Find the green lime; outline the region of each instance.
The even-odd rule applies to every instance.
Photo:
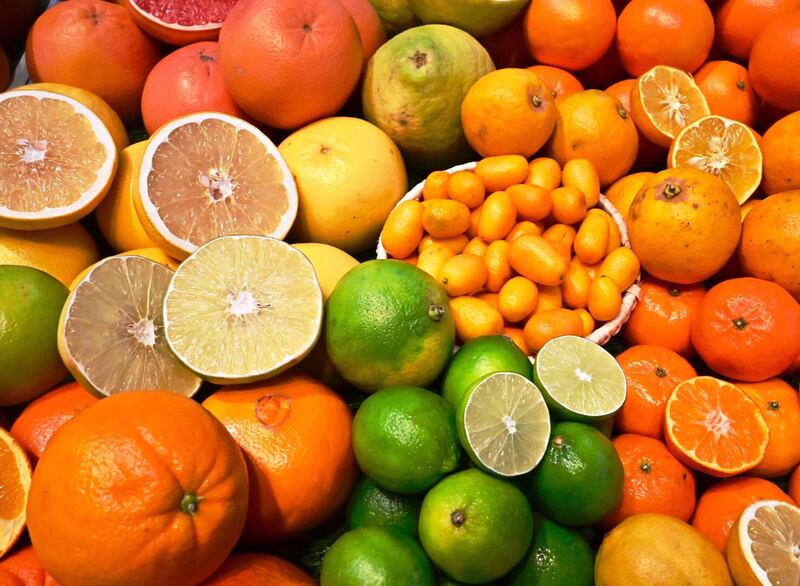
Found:
[[[418,537],[418,523],[421,504],[421,498],[405,495],[395,494],[384,490],[377,486],[373,480],[365,476],[359,482],[350,498],[346,511],[346,521],[348,530],[363,526],[380,526],[396,530],[415,539]]]
[[[356,459],[362,470],[380,487],[397,493],[410,494],[422,492],[434,485],[441,477],[457,468],[461,454],[453,409],[441,396],[421,388],[411,387],[390,387],[374,393],[364,401],[356,414],[353,424],[353,447]]]
[[[588,425],[571,422],[562,422],[553,426],[550,441],[543,460],[533,472],[531,479],[533,500],[538,510],[554,520],[572,526],[585,526],[597,523],[612,511],[622,499],[623,479],[623,470],[621,461],[610,440],[597,429]]]
[[[514,19],[528,3],[528,0],[410,0],[410,5],[415,14],[426,24],[435,23],[451,25],[467,32],[476,37],[487,35],[497,31]]]
[[[45,272],[25,266],[0,265],[0,405],[9,405],[27,402],[53,387],[65,378],[68,373],[60,357],[57,347],[57,332],[60,315],[69,292],[63,284]]]
[[[577,531],[559,524],[539,514],[535,514],[533,541],[523,561],[513,570],[508,579],[508,586],[592,586],[594,582],[594,553],[585,538]]]
[[[560,419],[569,421],[590,422],[610,417],[622,407],[626,398],[626,379],[622,369],[612,355],[598,345],[581,337],[568,335],[555,338],[546,343],[537,354],[533,369],[534,380],[541,390],[553,414]]]
[[[413,584],[417,586],[434,586],[436,582],[431,564],[419,544],[409,537],[385,528],[377,527],[360,527],[344,534],[333,544],[324,557],[321,573],[321,586],[394,586],[402,584]]]
[[[516,373],[503,372],[489,375],[479,380],[464,398],[456,416],[456,424],[462,446],[475,464],[488,472],[507,477],[528,474],[541,460],[547,447],[551,426],[548,408],[538,388],[528,379]]]
[[[419,526],[420,540],[427,554],[437,566],[453,579],[473,584],[496,580],[511,570],[523,557],[531,541],[533,528],[533,517],[530,506],[522,491],[508,482],[493,477],[477,469],[470,469],[447,477],[434,487],[423,500]]]
[[[426,386],[435,380],[451,358],[455,340],[455,326],[447,294],[442,286],[427,273],[407,263],[394,260],[377,260],[364,263],[350,270],[337,284],[326,305],[326,341],[328,354],[334,366],[345,379],[362,390],[373,391],[383,387],[401,385]]]
[[[532,365],[527,355],[508,337],[502,335],[481,336],[467,342],[456,352],[444,373],[442,385],[442,395],[456,409],[461,405],[464,396],[474,385],[479,380],[489,374],[500,372],[514,372],[532,380]]]

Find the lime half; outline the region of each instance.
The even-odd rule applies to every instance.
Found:
[[[528,473],[540,462],[547,448],[551,427],[548,408],[538,388],[524,376],[509,371],[489,375],[481,379],[464,398],[457,415],[457,427],[462,445],[474,463],[489,472],[506,477],[522,475]]]
[[[596,344],[578,336],[562,336],[547,342],[538,353],[533,368],[535,381],[552,411],[560,418],[567,421],[590,422],[611,416],[621,408],[626,398],[626,379],[623,371],[611,354]]]

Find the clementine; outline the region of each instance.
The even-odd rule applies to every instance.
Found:
[[[6,571],[12,576],[19,581],[18,583],[23,586],[59,586],[55,579],[49,575],[42,565],[31,546],[27,546],[0,560],[0,571]],[[17,583],[11,583],[7,584],[2,579],[4,575],[0,574],[0,583],[9,586]]]
[[[748,59],[756,37],[766,24],[776,17],[789,12],[797,7],[797,3],[793,0],[725,0],[720,3],[715,15],[715,35],[716,45],[725,52],[739,59]]]
[[[800,142],[796,139],[800,132],[800,112],[794,112],[776,121],[764,134],[761,143],[763,159],[763,175],[762,188],[766,194],[770,195],[786,191],[800,189]]]
[[[740,64],[730,61],[708,61],[694,74],[695,81],[706,98],[711,113],[739,121],[751,127],[755,125],[759,113],[761,101],[751,85],[747,69]]]
[[[662,168],[667,154],[666,149],[654,143],[645,137],[641,130],[637,127],[639,139],[639,149],[636,160],[634,164],[634,168],[643,169]],[[617,98],[629,113],[631,108],[631,95],[636,84],[636,79],[622,79],[603,90],[610,95]]]
[[[796,66],[800,56],[800,10],[793,10],[769,21],[756,36],[749,59],[749,70],[754,89],[765,101],[782,109],[792,111],[800,109],[800,71]]]
[[[526,68],[530,71],[536,74],[551,90],[556,99],[563,98],[576,92],[583,91],[584,88],[580,81],[572,74],[564,69],[559,68],[546,65],[537,65]]]
[[[313,586],[317,583],[298,567],[276,556],[258,553],[232,554],[223,564],[207,581],[203,582],[203,586],[242,586],[246,585],[255,586]]]

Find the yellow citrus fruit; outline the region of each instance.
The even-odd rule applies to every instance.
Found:
[[[623,177],[616,181],[607,189],[605,194],[607,198],[624,217],[627,217],[628,211],[633,200],[642,186],[655,174],[651,172],[638,172]]]
[[[347,253],[335,247],[326,244],[316,243],[299,243],[292,245],[305,255],[314,267],[323,295],[323,299],[327,300],[338,282],[349,270],[358,265],[360,262]]]
[[[129,250],[114,256],[140,256],[158,263],[169,268],[174,271],[179,266],[180,262],[170,257],[162,250],[156,247]],[[71,292],[97,263],[95,263],[85,269],[75,277],[68,286]]]

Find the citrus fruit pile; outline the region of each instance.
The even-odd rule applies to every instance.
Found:
[[[123,586],[450,586],[465,585],[800,585],[800,21],[800,7],[791,0],[284,0],[16,0],[0,3],[0,585]]]

